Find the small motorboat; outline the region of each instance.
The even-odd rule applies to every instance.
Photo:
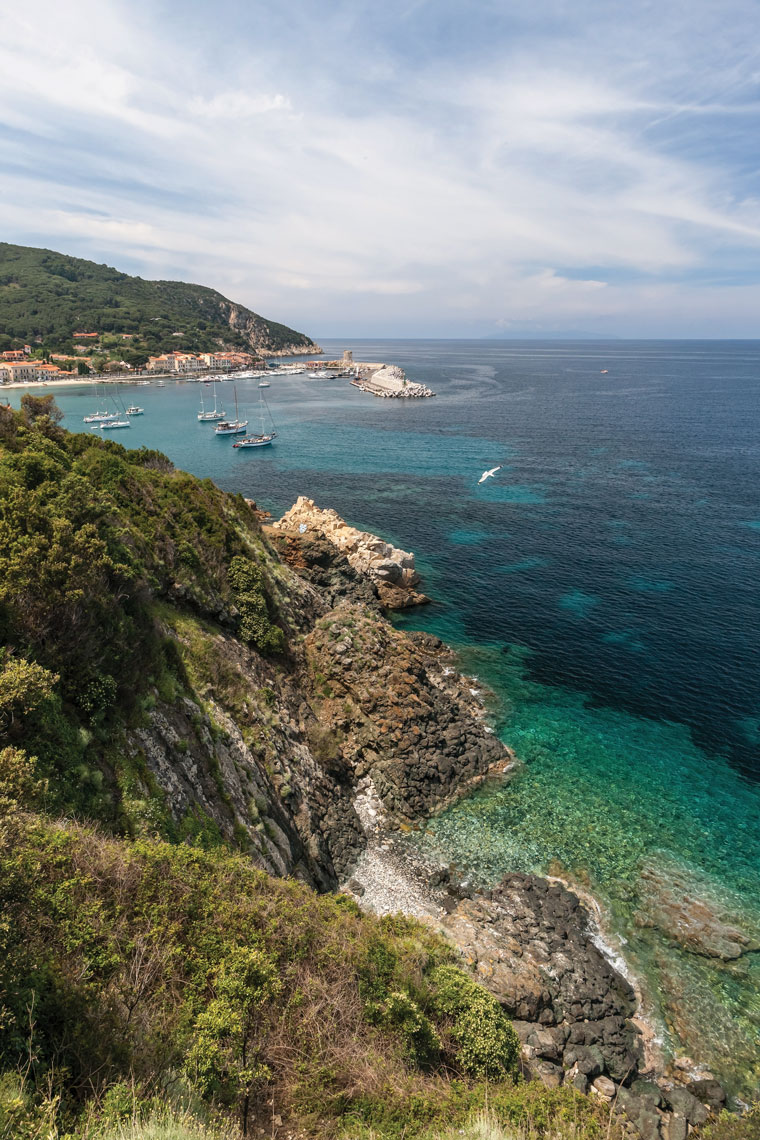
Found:
[[[121,420],[117,419],[109,422],[104,422],[99,425],[101,430],[112,430],[130,428],[131,424],[129,420]]]
[[[135,416],[144,414],[144,409],[140,407],[133,405],[126,409],[125,414],[128,416]]]

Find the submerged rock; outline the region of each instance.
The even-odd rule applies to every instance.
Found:
[[[640,902],[634,918],[638,925],[656,927],[673,941],[692,953],[725,961],[734,960],[749,952],[760,949],[760,933],[742,911],[741,907],[730,899],[722,900],[703,875],[669,860],[649,860],[642,868],[637,889]]]

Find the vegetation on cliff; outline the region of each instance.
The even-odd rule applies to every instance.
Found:
[[[352,902],[261,871],[270,855],[314,882],[330,882],[330,855],[304,823],[308,806],[295,786],[300,756],[315,797],[326,780],[326,827],[331,827],[345,774],[334,729],[320,730],[303,643],[325,603],[276,558],[247,502],[173,469],[159,452],[126,450],[100,437],[64,433],[51,398],[24,397],[20,412],[0,407],[0,1039],[0,1137],[152,1135],[189,1138],[299,1126],[308,1136],[430,1136],[488,1103],[502,1121],[530,1119],[536,1136],[555,1134],[562,1121],[575,1121],[589,1138],[604,1135],[603,1111],[569,1089],[554,1094],[518,1081],[516,1035],[497,1002],[458,969],[451,948],[416,921],[363,917]],[[173,740],[168,773],[133,745],[155,745],[158,727]],[[191,809],[178,816],[176,798],[202,768]],[[236,804],[236,779],[251,790],[246,804]],[[306,727],[285,729],[297,712]],[[281,776],[287,762],[293,787]]]
[[[307,336],[237,305],[209,287],[174,281],[147,281],[106,266],[50,250],[0,243],[0,351],[28,343],[49,352],[72,352],[74,331],[99,332],[105,353],[141,365],[149,355],[169,351],[210,352],[223,347],[275,353],[291,346],[309,348],[313,343]]]

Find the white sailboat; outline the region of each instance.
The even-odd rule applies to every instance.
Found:
[[[110,413],[104,410],[99,410],[94,413],[83,417],[83,422],[89,424],[94,424],[98,425],[112,421],[118,420],[120,416],[119,412]],[[106,399],[105,385],[103,386],[103,393],[100,398],[104,403]]]
[[[201,404],[201,410],[197,416],[198,421],[203,422],[223,421],[225,416],[224,408],[217,408],[216,381],[215,376],[213,382],[214,406],[213,410],[205,410],[202,391],[200,400]]]
[[[235,419],[230,421],[222,420],[218,422],[215,428],[215,434],[220,435],[243,434],[248,426],[248,420],[242,421],[239,418],[237,395],[235,388]]]
[[[118,410],[108,421],[102,422],[98,425],[102,431],[130,428],[131,424],[127,416],[134,413],[141,414],[143,409],[131,409],[130,413],[125,410],[124,404],[120,397],[112,396],[113,401]]]
[[[262,391],[260,391],[260,401],[261,430],[260,434],[246,436],[233,444],[233,448],[247,448],[262,447],[270,445],[276,437],[276,433],[270,412]],[[267,431],[264,424],[265,414],[265,408],[271,424],[271,429]]]

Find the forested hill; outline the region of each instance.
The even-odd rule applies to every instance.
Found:
[[[55,352],[72,351],[75,332],[98,332],[102,339],[117,336],[126,352],[147,355],[174,350],[205,353],[222,347],[252,350],[264,353],[280,353],[292,347],[307,352],[314,346],[309,337],[286,326],[264,318],[208,287],[175,281],[150,281],[123,273],[111,267],[45,249],[0,243],[0,351],[27,344]]]

